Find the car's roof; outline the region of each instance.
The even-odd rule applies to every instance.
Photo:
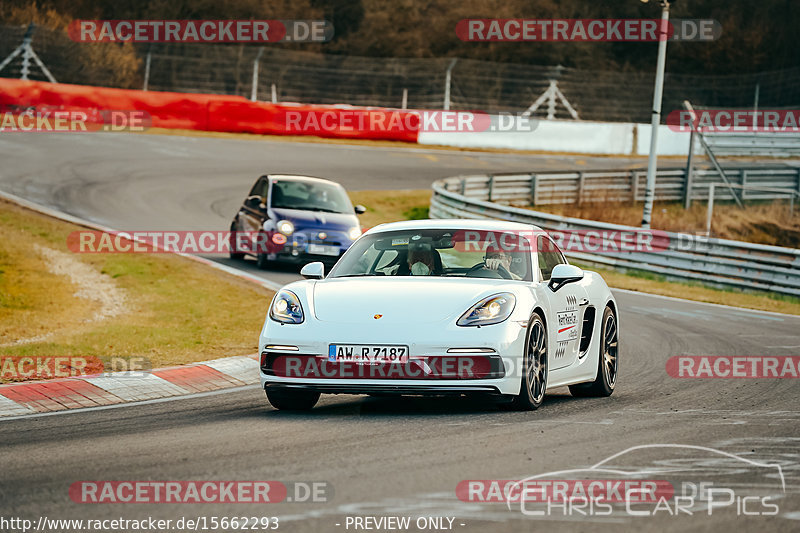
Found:
[[[340,183],[330,180],[311,176],[301,175],[279,174],[269,174],[268,176],[270,180],[276,180],[274,179],[285,180],[314,182],[318,182],[336,185],[341,187]]]
[[[544,232],[538,226],[507,221],[499,220],[448,219],[426,219],[424,220],[418,220],[397,222],[381,224],[370,229],[367,233],[372,233],[402,230],[439,229],[474,230],[492,231],[529,232]]]

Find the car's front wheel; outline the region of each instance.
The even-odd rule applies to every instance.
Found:
[[[320,393],[318,392],[301,389],[291,389],[268,387],[266,389],[266,395],[271,405],[278,410],[310,410],[315,406],[320,397]]]
[[[256,257],[256,263],[258,268],[265,271],[269,266],[269,262],[268,255],[266,250],[257,250]],[[266,242],[266,235],[264,238],[259,240],[259,242]],[[263,236],[264,234],[260,234]]]
[[[545,325],[541,317],[536,313],[531,320],[528,330],[522,367],[522,373],[519,394],[514,398],[513,407],[520,410],[536,410],[543,401],[546,390],[548,373],[548,343]]]
[[[602,336],[600,340],[600,349],[597,376],[593,382],[575,385],[571,385],[569,389],[572,395],[578,397],[606,397],[612,394],[616,384],[618,368],[618,328],[616,318],[611,308],[606,306],[600,332]]]

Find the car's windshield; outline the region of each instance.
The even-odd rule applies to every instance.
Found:
[[[272,188],[271,207],[338,213],[353,213],[353,207],[344,190],[339,186],[322,182],[317,182],[282,179],[278,179],[273,182]]]
[[[467,231],[455,229],[417,230],[383,232],[361,237],[345,254],[330,272],[329,277],[382,276],[419,276],[464,277],[517,280],[531,281],[531,248],[527,238],[510,232]]]

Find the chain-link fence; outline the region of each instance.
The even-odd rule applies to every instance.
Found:
[[[249,98],[253,95],[254,67],[258,63],[256,98],[267,101],[441,109],[445,106],[448,67],[450,71],[450,108],[498,112],[524,112],[546,91],[552,79],[582,120],[649,122],[650,117],[654,72],[608,72],[460,59],[427,59],[373,58],[304,52],[276,46],[155,44],[142,46],[74,43],[62,32],[37,27],[32,46],[59,82],[142,89],[146,81],[149,90],[242,95]],[[800,67],[780,71],[728,76],[666,75],[662,116],[682,108],[683,99],[707,106],[729,108],[754,106],[757,95],[759,109],[800,105]],[[0,62],[21,43],[25,27],[0,27]],[[13,61],[0,73],[2,77],[20,77],[19,61]],[[571,118],[565,106],[558,101],[554,117]],[[547,104],[534,111],[534,116],[547,116]],[[31,79],[45,79],[34,69]]]

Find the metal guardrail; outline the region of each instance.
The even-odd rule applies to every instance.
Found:
[[[576,203],[592,201],[643,201],[645,193],[646,169],[619,169],[615,170],[558,171],[527,173],[508,173],[487,175],[465,176],[459,192],[468,198],[502,203],[532,205]],[[661,168],[657,173],[655,200],[661,201],[708,200],[708,186],[721,180],[715,169],[694,169],[688,176],[685,168]],[[726,177],[734,184],[744,187],[800,190],[800,168],[787,166],[770,168],[758,167],[725,168]],[[766,191],[747,191],[745,200],[765,200],[786,198],[786,194]],[[717,190],[716,200],[734,199],[729,190]]]
[[[718,287],[773,291],[782,294],[800,296],[800,250],[670,232],[658,232],[660,238],[668,241],[661,251],[605,251],[601,253],[576,252],[566,249],[567,256],[580,261],[623,270],[637,270],[661,275],[671,280],[697,282]],[[442,179],[435,182],[430,207],[430,218],[500,219],[534,225],[548,231],[641,232],[640,228],[561,216],[500,204],[496,201],[522,197],[525,184],[529,196],[539,173],[525,175],[461,176]]]
[[[716,156],[747,156],[770,157],[800,157],[800,135],[784,133],[749,132],[741,133],[705,133],[704,138]]]

